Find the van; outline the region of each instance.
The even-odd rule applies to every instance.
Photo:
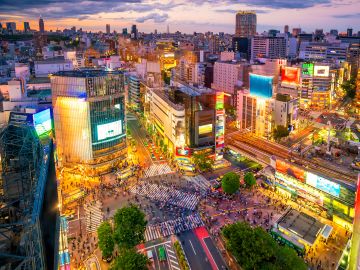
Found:
[[[152,260],[153,258],[153,254],[151,250],[149,250],[148,249],[147,254],[148,259]]]

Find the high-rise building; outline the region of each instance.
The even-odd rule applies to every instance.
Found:
[[[29,22],[24,22],[24,32],[26,32],[30,31],[30,27]]]
[[[293,28],[292,30],[292,34],[295,38],[296,37],[300,34],[301,34],[301,28]]]
[[[51,77],[52,93],[52,99],[54,111],[54,123],[56,134],[56,146],[58,165],[59,167],[90,176],[94,176],[111,170],[119,164],[125,158],[126,152],[125,92],[124,87],[124,74],[118,71],[108,72],[100,70],[83,70],[79,71],[62,71],[57,73]]]
[[[110,24],[106,24],[106,34],[109,35],[110,33]]]
[[[240,54],[240,57],[248,60],[250,59],[251,51],[251,39],[246,37],[233,37],[232,40],[232,45],[233,51]]]
[[[256,31],[257,21],[256,13],[253,11],[238,11],[236,15],[236,23],[235,36],[238,37],[251,37],[255,35],[256,35]]]
[[[284,28],[284,32],[285,34],[289,33],[289,25],[285,25]]]
[[[15,33],[16,31],[16,23],[14,22],[7,22],[6,25],[6,29],[8,32]]]
[[[287,46],[287,40],[283,37],[258,36],[256,36],[252,38],[251,43],[251,57],[252,59],[261,58],[268,58],[273,59],[282,58],[286,58]]]
[[[347,31],[347,35],[348,37],[352,37],[353,33],[353,29],[352,28],[348,28]]]
[[[330,34],[334,36],[338,36],[338,30],[334,29],[331,29],[330,32]]]
[[[127,28],[123,28],[122,31],[122,35],[126,35],[124,36],[128,35],[128,33]]]
[[[45,29],[44,25],[44,21],[41,16],[39,19],[39,29],[40,33],[44,33]]]
[[[138,37],[138,32],[137,27],[136,25],[132,25],[131,30],[131,38],[133,39],[137,39]]]

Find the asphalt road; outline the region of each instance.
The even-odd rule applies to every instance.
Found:
[[[202,270],[211,270],[212,268],[210,263],[207,257],[205,252],[202,247],[200,242],[197,237],[193,232],[194,231],[187,231],[185,232],[180,234],[179,238],[183,247],[186,257],[188,260],[191,269]]]
[[[210,252],[218,268],[218,269],[222,270],[223,269],[227,269],[226,265],[223,259],[223,258],[219,252],[219,251],[215,245],[212,239],[210,238],[204,238],[204,241]]]

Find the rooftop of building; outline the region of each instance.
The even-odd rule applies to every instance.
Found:
[[[317,238],[321,231],[325,226],[325,224],[319,221],[315,218],[308,215],[306,213],[300,212],[294,209],[291,209],[281,217],[278,222],[278,227],[292,233],[293,234],[309,243],[310,245],[314,244]]]
[[[55,57],[53,58],[49,58],[47,59],[34,61],[34,64],[54,64],[58,63],[71,62],[71,60],[67,60],[63,57]]]
[[[60,71],[54,74],[53,76],[70,77],[90,78],[91,77],[100,77],[110,75],[116,75],[124,73],[121,71],[106,71],[102,69],[80,69],[78,70],[64,71]]]
[[[27,83],[30,84],[35,84],[50,83],[50,78],[48,77],[32,77],[34,78],[30,78]]]
[[[158,96],[170,106],[175,109],[181,111],[179,110],[184,110],[185,108],[183,104],[179,104],[175,103],[170,100],[166,91],[164,90],[166,89],[157,89],[152,91]]]

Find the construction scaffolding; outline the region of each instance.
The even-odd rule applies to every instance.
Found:
[[[44,244],[40,219],[42,210],[50,157],[52,150],[52,141],[48,138],[41,141],[33,126],[25,124],[20,125],[10,124],[0,132],[1,179],[0,180],[0,263],[1,269],[51,269],[52,266],[46,268],[46,262],[44,250]]]

